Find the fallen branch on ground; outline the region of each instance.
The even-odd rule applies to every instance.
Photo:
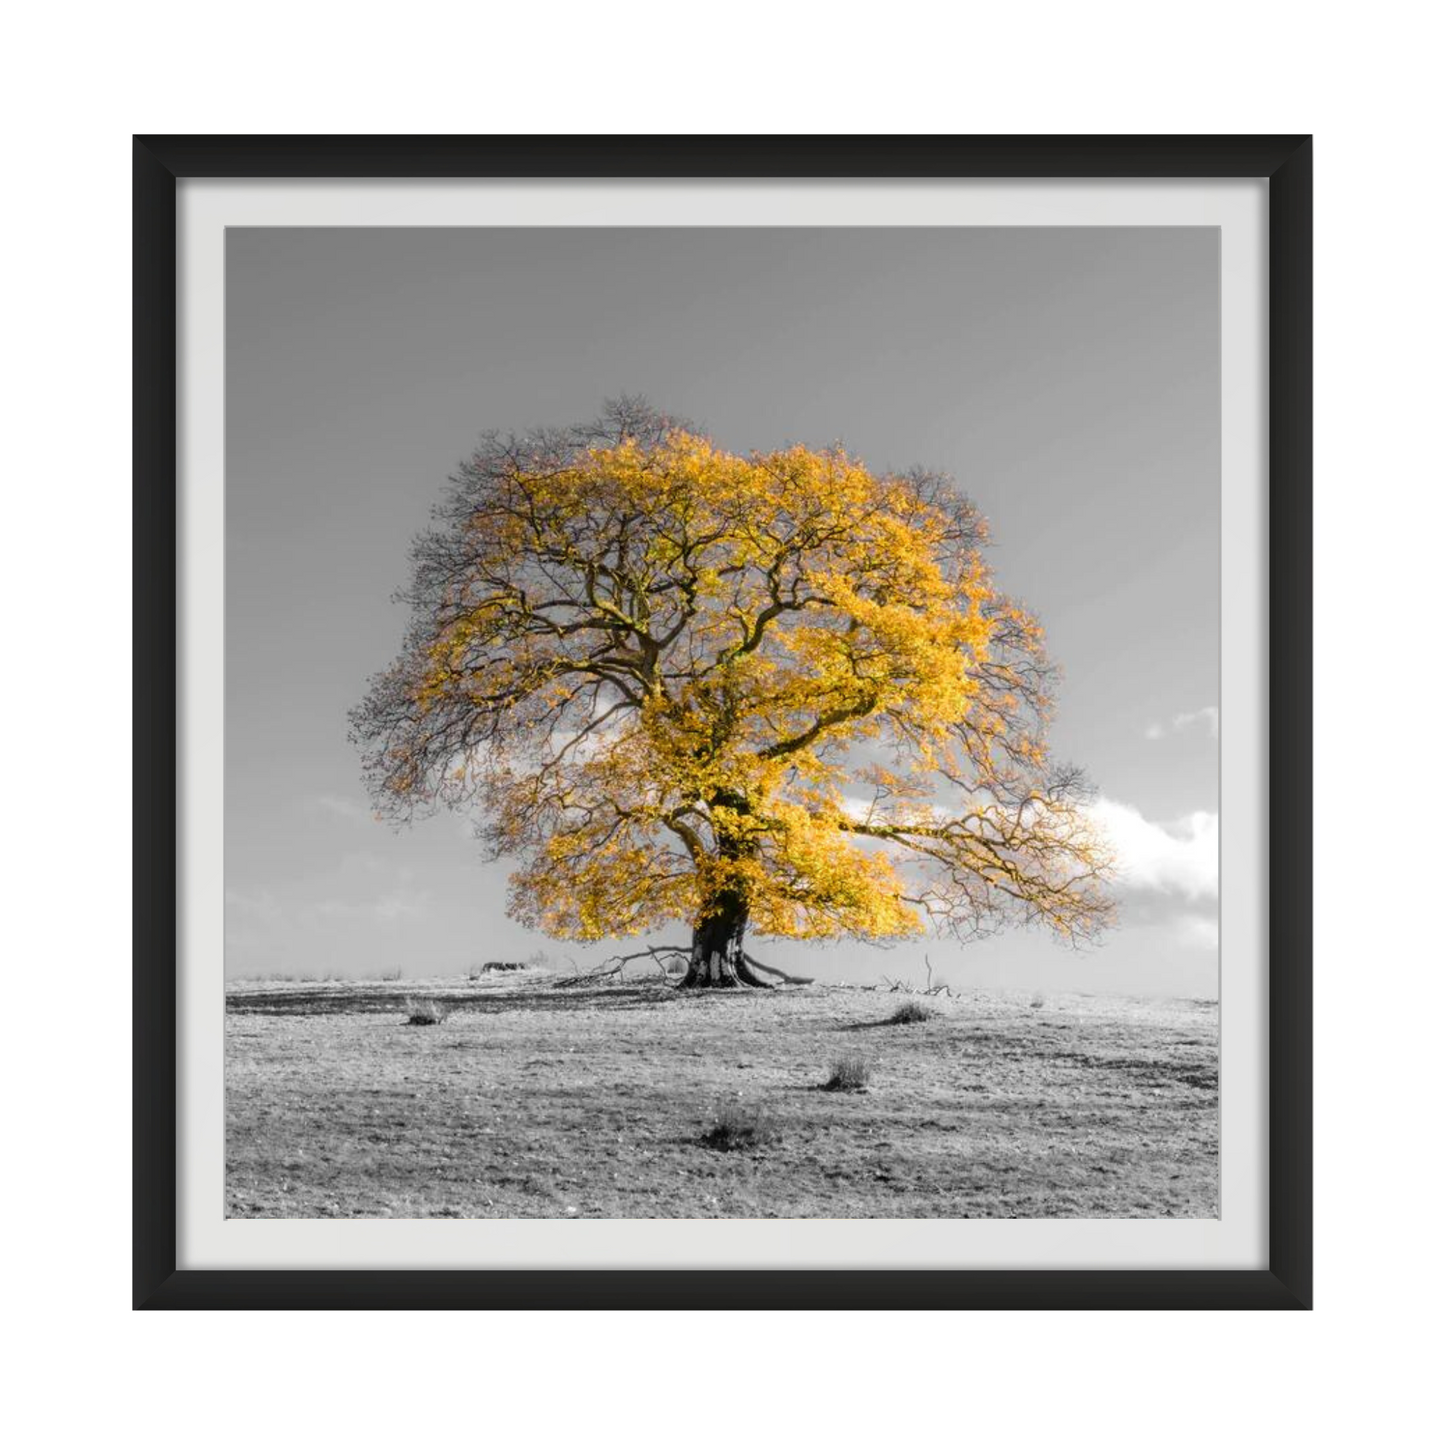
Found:
[[[553,988],[567,988],[600,981],[620,975],[622,971],[622,964],[616,967],[599,970],[556,979],[553,983]]]
[[[941,983],[920,989],[908,980],[894,980],[885,975],[880,975],[889,992],[930,997],[944,996],[953,999],[955,995],[949,986]]]
[[[813,983],[815,979],[791,975],[774,967],[763,964],[750,954],[744,953],[744,958],[751,967],[757,971],[771,975],[789,984],[804,985]]]
[[[553,987],[570,987],[604,980],[620,976],[628,963],[642,959],[646,959],[656,964],[667,978],[666,958],[680,958],[686,961],[690,956],[690,950],[680,946],[661,946],[642,949],[635,952],[609,958],[601,969],[557,980]]]

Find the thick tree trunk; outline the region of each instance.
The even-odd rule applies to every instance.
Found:
[[[741,987],[770,988],[748,964],[744,950],[744,942],[748,919],[746,906],[736,900],[724,900],[694,928],[689,968],[681,983],[681,988],[734,988]]]

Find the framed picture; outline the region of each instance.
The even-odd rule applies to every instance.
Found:
[[[1311,149],[1309,137],[139,137],[134,140],[136,717],[134,1304],[139,1308],[1309,1308],[1311,1301],[1310,783]]]

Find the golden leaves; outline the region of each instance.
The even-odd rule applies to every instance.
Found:
[[[979,551],[983,522],[949,487],[921,478],[876,475],[840,450],[789,449],[740,457],[677,428],[564,450],[502,451],[473,465],[479,488],[454,532],[433,537],[417,594],[418,624],[378,718],[399,759],[383,787],[456,805],[482,803],[492,848],[527,860],[514,878],[512,909],[529,923],[569,937],[596,938],[696,918],[721,891],[745,899],[755,928],[792,937],[902,936],[937,918],[977,917],[1003,899],[1070,933],[1101,915],[1104,864],[1067,797],[1040,806],[1048,675],[1037,622],[997,592]],[[980,796],[1000,810],[967,811]]]

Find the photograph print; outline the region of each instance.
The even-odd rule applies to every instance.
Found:
[[[1215,227],[230,228],[226,240],[225,1152],[228,1219],[1215,1218],[1219,1211],[1220,255]]]

